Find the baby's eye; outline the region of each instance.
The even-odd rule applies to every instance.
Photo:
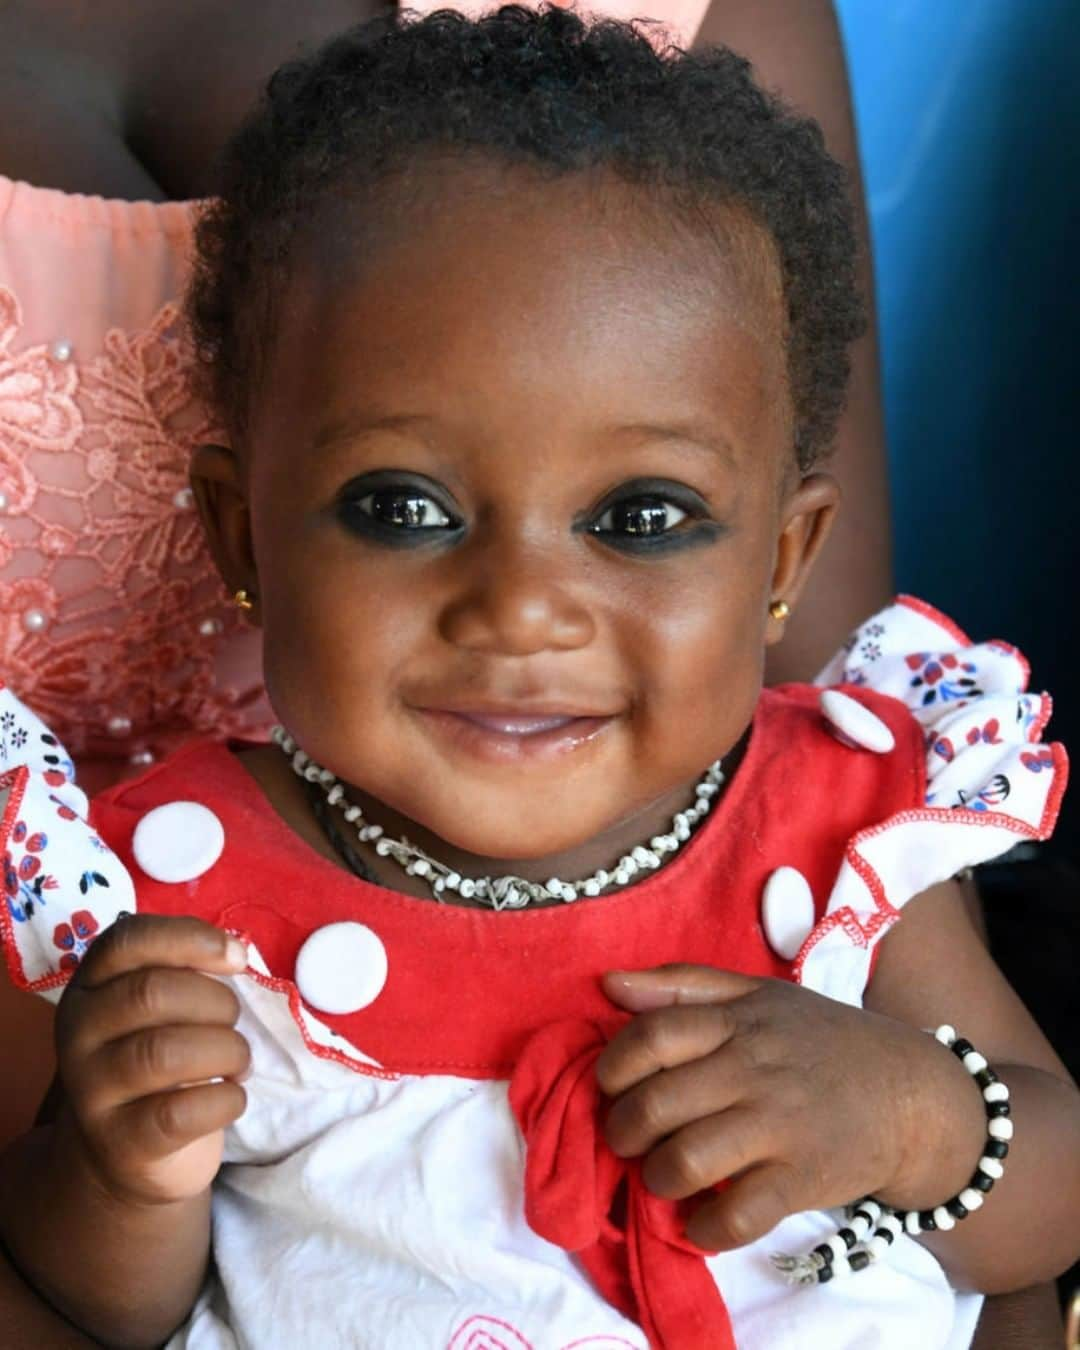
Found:
[[[623,499],[606,509],[589,528],[594,534],[618,536],[625,539],[655,538],[666,534],[688,517],[688,513],[672,502],[657,496],[643,496]]]
[[[438,483],[401,470],[386,469],[359,476],[351,480],[340,489],[335,504],[335,515],[341,526],[354,535],[380,546],[412,548],[441,545],[455,541],[464,532],[464,522],[455,510],[452,496]]]
[[[387,527],[403,530],[430,530],[446,528],[452,524],[450,516],[429,496],[415,488],[383,488],[356,500],[356,509]]]

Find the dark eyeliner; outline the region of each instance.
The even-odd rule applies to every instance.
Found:
[[[713,544],[726,533],[725,527],[714,521],[699,521],[679,526],[663,535],[637,537],[589,531],[607,547],[625,554],[639,556],[646,555],[669,554],[687,549]]]
[[[726,527],[710,517],[708,503],[696,492],[683,484],[664,479],[634,479],[620,484],[606,495],[594,508],[575,522],[574,532],[591,534],[605,545],[629,556],[666,554],[687,548],[705,546],[713,543],[726,532]],[[631,503],[641,499],[651,499],[669,504],[685,513],[686,519],[664,533],[651,536],[645,535],[636,536],[596,529],[596,522],[608,512],[625,503]]]
[[[421,475],[391,470],[380,470],[349,480],[336,494],[332,508],[337,521],[352,534],[387,547],[411,549],[436,547],[458,540],[466,527],[448,493],[437,484]],[[450,525],[411,529],[390,524],[360,508],[360,502],[379,493],[393,491],[427,497],[449,518]]]

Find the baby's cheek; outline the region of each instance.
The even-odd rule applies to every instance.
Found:
[[[636,656],[644,681],[642,729],[657,743],[655,753],[692,771],[723,755],[737,742],[751,721],[762,684],[764,660],[764,620],[745,603],[739,604],[730,596],[711,597],[703,590],[695,602],[681,602],[658,614],[637,633]]]

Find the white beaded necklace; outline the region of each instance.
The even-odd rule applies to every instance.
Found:
[[[600,869],[587,879],[569,883],[553,877],[545,885],[516,876],[468,878],[446,867],[403,838],[395,841],[384,836],[383,828],[367,822],[360,807],[346,799],[345,790],[334,774],[312,760],[280,725],[272,729],[272,739],[289,759],[297,775],[324,790],[328,804],[341,810],[346,821],[355,828],[360,843],[373,845],[378,856],[391,858],[410,875],[423,878],[437,900],[444,900],[446,890],[496,909],[520,909],[532,903],[554,899],[571,902],[582,896],[594,897],[610,886],[626,886],[641,872],[655,871],[677,852],[708,813],[725,780],[719,759],[711,765],[695,789],[695,804],[674,816],[670,832],[650,838],[648,847],[641,845],[622,857],[611,872]]]

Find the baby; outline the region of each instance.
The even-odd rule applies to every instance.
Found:
[[[279,73],[227,157],[220,198],[204,214],[190,312],[231,446],[200,449],[191,479],[224,581],[265,637],[265,679],[281,726],[270,746],[197,744],[83,809],[60,747],[8,694],[5,715],[25,732],[2,779],[8,967],[24,987],[57,994],[61,1105],[4,1159],[2,1237],[27,1278],[73,1321],[110,1345],[461,1350],[968,1346],[983,1293],[1034,1284],[1068,1265],[1080,1245],[1080,1097],[977,938],[953,875],[1051,829],[1066,775],[1063,750],[1039,744],[1050,704],[1027,693],[1023,658],[1002,642],[977,646],[930,607],[906,598],[863,626],[816,686],[761,691],[764,650],[781,639],[838,507],[837,486],[821,466],[843,398],[847,346],[860,329],[849,206],[818,129],[763,94],[733,53],[660,51],[632,27],[510,7],[475,22],[447,13],[362,26]]]

